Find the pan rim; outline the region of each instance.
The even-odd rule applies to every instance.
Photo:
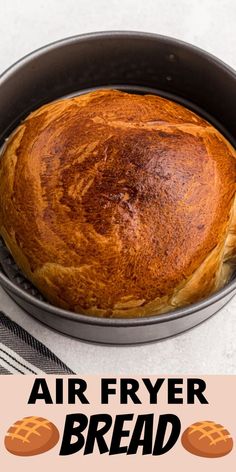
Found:
[[[38,299],[25,291],[15,284],[2,272],[0,272],[0,284],[19,298],[52,315],[56,315],[61,318],[65,318],[85,324],[111,327],[138,326],[142,326],[167,322],[186,317],[187,316],[192,315],[218,302],[236,290],[236,280],[231,281],[224,287],[210,296],[200,301],[185,307],[179,308],[170,312],[145,317],[113,318],[106,318],[77,313],[64,309]]]
[[[70,36],[48,43],[24,55],[4,70],[0,75],[0,86],[2,79],[6,78],[19,67],[23,66],[33,58],[59,46],[68,45],[78,41],[99,39],[102,38],[119,37],[125,39],[131,37],[139,39],[158,39],[174,45],[178,44],[184,47],[202,55],[211,60],[231,74],[236,78],[236,71],[222,60],[218,58],[213,54],[199,47],[185,41],[167,35],[131,30],[106,30],[102,31],[90,32]]]

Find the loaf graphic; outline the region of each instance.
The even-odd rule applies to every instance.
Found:
[[[189,452],[193,454],[198,456],[210,458],[214,458],[221,457],[227,454],[232,450],[233,446],[233,441],[231,436],[228,430],[223,426],[212,421],[200,421],[202,422],[197,422],[188,427],[184,432],[181,439],[183,447]]]
[[[30,416],[17,421],[10,427],[5,436],[5,447],[12,454],[20,456],[31,456],[43,453],[49,450],[55,446],[59,439],[59,432],[55,425],[46,419],[41,417],[34,416]]]

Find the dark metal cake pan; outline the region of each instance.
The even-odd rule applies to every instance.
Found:
[[[43,104],[70,95],[76,95],[92,89],[107,87],[141,93],[155,93],[172,99],[186,106],[200,114],[213,124],[236,146],[236,73],[217,58],[193,46],[171,38],[147,33],[129,32],[104,32],[77,36],[53,43],[36,51],[22,59],[6,71],[0,78],[0,142],[2,146],[11,132],[28,113]],[[46,324],[62,332],[84,340],[103,343],[120,344],[142,343],[156,340],[171,336],[193,327],[211,316],[226,304],[236,292],[236,281],[235,277],[221,290],[210,297],[193,305],[165,314],[143,318],[127,319],[102,319],[74,313],[60,309],[46,302],[30,282],[26,280],[17,267],[2,240],[0,246],[0,282],[2,286],[15,301],[29,313]]]

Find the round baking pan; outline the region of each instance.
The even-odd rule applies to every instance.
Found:
[[[0,79],[0,144],[2,145],[11,132],[28,113],[43,104],[70,95],[75,95],[93,89],[105,87],[115,88],[131,92],[159,94],[181,103],[200,114],[213,124],[236,146],[236,75],[234,71],[213,56],[193,46],[171,38],[147,33],[129,32],[101,32],[77,36],[59,41],[42,48],[23,58],[4,73]],[[128,344],[148,342],[171,336],[193,327],[211,316],[229,301],[236,291],[236,282],[235,277],[221,290],[210,297],[193,305],[165,314],[151,317],[130,319],[107,319],[91,317],[60,309],[46,302],[30,282],[25,279],[16,265],[1,239],[0,244],[0,284],[19,305],[36,318],[59,331],[89,341],[116,344]]]

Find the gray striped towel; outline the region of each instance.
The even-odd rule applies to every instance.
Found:
[[[0,311],[0,374],[29,374],[33,375],[52,374],[72,374],[75,373],[71,370],[57,357],[44,345],[17,324],[11,320],[4,314]]]

